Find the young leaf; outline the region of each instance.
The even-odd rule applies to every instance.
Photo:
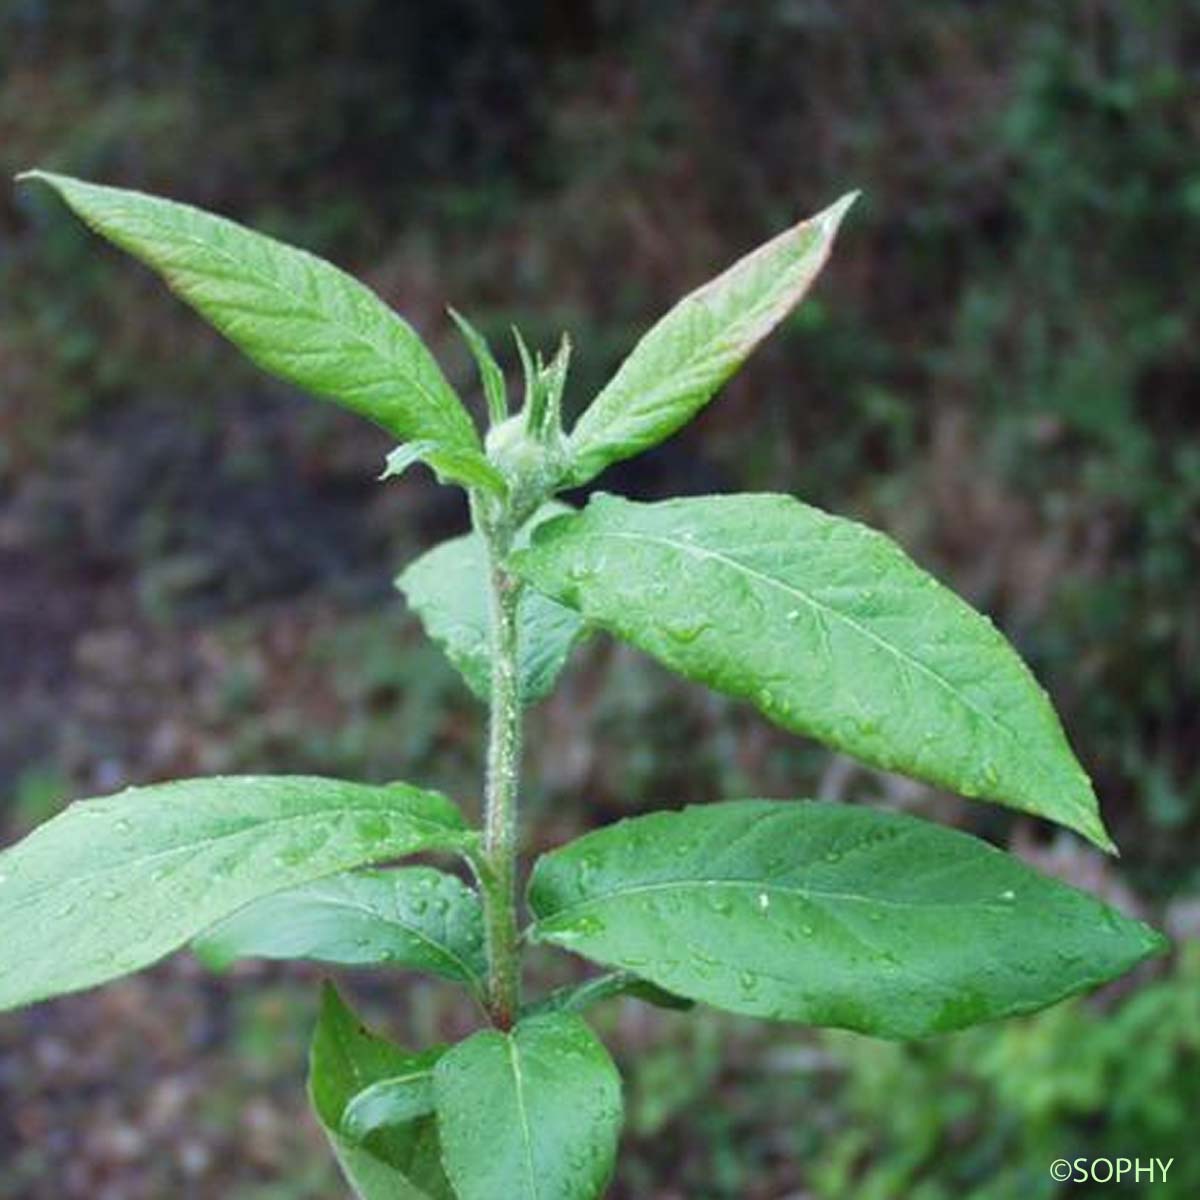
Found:
[[[389,1122],[356,1134],[348,1129],[347,1115],[354,1101],[385,1081],[416,1075],[427,1077],[440,1048],[416,1056],[368,1031],[341,999],[332,985],[324,985],[321,1009],[310,1052],[309,1093],[312,1104],[341,1167],[361,1200],[455,1200],[441,1166],[435,1118],[414,1113],[413,1119],[401,1124]]]
[[[922,570],[884,535],[778,494],[689,498],[647,505],[599,495],[580,513],[539,528],[532,549],[512,556],[512,568],[530,584],[640,648],[688,678],[752,703],[771,719],[884,769],[899,771],[976,798],[992,800],[1072,827],[1105,849],[1111,849],[1089,779],[1076,761],[1049,700],[1023,662],[993,624]]]
[[[111,797],[77,802],[0,856],[0,1010],[96,985],[151,964],[249,903],[267,895],[355,867],[427,850],[469,850],[476,836],[465,829],[459,811],[441,795],[402,784],[372,786],[320,778],[283,776],[198,779],[127,790]]]
[[[724,803],[641,817],[592,833],[537,862],[528,897],[537,919],[534,935],[604,964],[633,970],[673,992],[742,1014],[852,1029],[893,1039],[924,1036],[1037,1009],[1116,977],[1166,945],[1160,935],[1080,892],[1048,879],[980,840],[909,816],[841,805],[756,800]]]
[[[595,977],[578,984],[568,985],[557,989],[526,1008],[523,1015],[527,1017],[544,1013],[557,1012],[582,1013],[595,1004],[614,997],[631,996],[658,1008],[677,1011],[686,1011],[695,1007],[695,1002],[667,991],[629,971],[618,971]]]
[[[511,1032],[481,1031],[445,1053],[435,1069],[434,1087],[444,1164],[460,1200],[595,1200],[602,1195],[612,1170],[622,1117],[621,1085],[617,1071],[602,1044],[578,1016],[553,1014],[524,1019]]]
[[[474,532],[440,544],[412,563],[395,581],[429,634],[442,648],[474,694],[485,703],[490,693],[491,657],[487,583],[487,553],[481,537]],[[526,591],[519,601],[521,697],[528,706],[550,693],[574,646],[584,634],[584,625],[577,613],[536,592]],[[556,515],[571,511],[566,505],[545,504],[518,536],[516,545],[527,545],[532,528]]]
[[[433,1069],[445,1052],[445,1046],[436,1046],[412,1057],[403,1068],[364,1088],[350,1101],[342,1115],[342,1128],[350,1138],[360,1142],[378,1130],[401,1126],[433,1113]]]
[[[456,483],[467,488],[480,488],[502,498],[508,494],[508,485],[502,474],[484,457],[475,451],[439,450],[436,444],[428,439],[402,443],[388,454],[384,470],[379,477],[380,481],[399,477],[413,465],[422,462],[429,466],[441,481]]]
[[[353,1140],[362,1141],[377,1130],[404,1125],[434,1112],[433,1070],[446,1048],[440,1046],[412,1057],[405,1067],[370,1085],[355,1095],[347,1105],[342,1118],[342,1128]]]
[[[239,958],[308,959],[345,965],[384,964],[433,973],[465,985],[481,994],[486,968],[481,910],[477,894],[455,877],[425,866],[387,871],[360,871],[329,877],[253,902],[195,940],[193,949],[209,967],[220,970]]]
[[[427,439],[437,447],[428,460],[457,479],[455,461],[483,460],[477,433],[466,411],[416,332],[366,287],[325,260],[193,207],[133,191],[98,185],[47,172],[31,171],[18,178],[46,182],[95,231],[162,274],[172,290],[267,371],[368,418],[402,440]]]
[[[826,262],[839,225],[857,194],[851,193],[817,215],[793,227],[739,260],[722,274],[684,298],[649,330],[581,417],[570,438],[571,484],[583,484],[614,462],[637,454],[662,441],[691,420],[774,327],[801,301]]]

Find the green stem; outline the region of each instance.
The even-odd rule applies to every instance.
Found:
[[[484,870],[481,875],[488,962],[488,1008],[492,1021],[502,1029],[510,1028],[520,1007],[520,970],[516,899],[517,811],[522,734],[522,713],[519,683],[517,610],[521,585],[502,568],[506,539],[492,531],[481,530],[488,547],[492,666],[485,802]]]

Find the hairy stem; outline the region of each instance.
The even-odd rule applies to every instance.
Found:
[[[511,1027],[520,1006],[520,971],[516,900],[517,811],[522,735],[522,713],[519,683],[517,610],[521,585],[501,565],[505,541],[490,531],[483,534],[488,545],[492,667],[485,803],[484,869],[481,878],[488,960],[488,1008],[492,1021],[503,1030]]]

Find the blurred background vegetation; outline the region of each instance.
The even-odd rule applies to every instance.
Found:
[[[895,6],[869,0],[528,4],[468,0],[0,0],[0,174],[36,164],[185,198],[302,244],[360,273],[429,337],[455,381],[477,401],[468,361],[443,312],[451,301],[500,340],[513,320],[544,347],[565,327],[579,346],[567,399],[579,410],[653,316],[750,246],[853,186],[865,189],[817,292],[688,432],[601,482],[638,496],[748,488],[786,490],[885,528],[1003,625],[1047,684],[1096,783],[1124,857],[1105,862],[1069,835],[865,770],[765,727],[741,707],[688,690],[633,653],[595,640],[531,723],[529,851],[620,815],[668,803],[762,793],[892,804],[970,828],[1170,929],[1179,952],[1099,996],[1022,1021],[909,1046],[616,1004],[600,1016],[629,1080],[630,1121],[617,1200],[1053,1197],[1049,1161],[1083,1155],[1176,1158],[1161,1197],[1200,1195],[1193,1126],[1200,1099],[1200,381],[1195,273],[1200,257],[1200,5],[1194,0],[942,0]],[[330,407],[297,399],[244,364],[141,270],[95,242],[41,193],[0,189],[0,836],[14,840],[72,796],[178,775],[234,770],[312,771],[428,781],[472,798],[482,715],[391,593],[390,577],[421,548],[464,526],[463,505],[418,476],[376,485],[387,439]],[[0,1020],[0,1200],[311,1199],[340,1194],[300,1088],[316,971],[254,964],[215,980],[182,955],[144,977]],[[350,976],[349,987],[371,1017],[406,1041],[464,1033],[472,1017],[437,985]],[[535,971],[548,984],[572,967],[547,957]]]

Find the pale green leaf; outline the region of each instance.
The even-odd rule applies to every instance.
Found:
[[[490,693],[491,661],[487,552],[481,536],[473,532],[440,544],[409,565],[396,581],[430,637],[440,645],[473,693],[485,703]],[[584,635],[584,625],[577,612],[529,589],[520,598],[518,608],[520,674],[520,694],[525,705],[541,700],[552,690],[575,644]],[[571,511],[566,505],[552,503],[543,506],[517,537],[517,546],[527,545],[531,529],[554,516]]]
[[[475,427],[436,362],[414,330],[363,284],[322,259],[194,207],[128,190],[99,185],[36,170],[19,177],[48,183],[90,227],[161,274],[172,289],[265,370],[372,420],[402,440],[426,439],[464,458],[483,459]]]
[[[895,543],[877,532],[780,495],[740,495],[640,504],[609,496],[595,496],[584,512],[543,526],[531,550],[513,555],[513,569],[540,591],[579,611],[588,623],[608,629],[689,678],[754,704],[771,719],[881,768],[902,772],[975,798],[991,800],[1059,822],[1111,850],[1091,784],[1075,758],[1044,690],[994,625],[913,563]]]
[[[659,1008],[677,1011],[688,1011],[696,1005],[694,1001],[671,993],[630,971],[616,971],[557,989],[527,1007],[522,1015],[529,1016],[553,1012],[565,1012],[582,1013],[594,1005],[610,998],[629,996]]]
[[[856,194],[849,194],[812,218],[800,223],[748,254],[719,276],[684,298],[648,331],[578,421],[570,439],[570,483],[583,484],[613,462],[635,455],[664,440],[693,418],[771,330],[802,300],[827,260],[837,230]]]
[[[51,996],[90,987],[151,964],[209,927],[261,897],[359,866],[429,850],[470,850],[476,836],[464,829],[459,811],[441,795],[402,784],[373,786],[320,778],[283,776],[198,779],[133,789],[108,797],[77,802],[0,856],[0,1009],[12,1008]]]
[[[528,890],[537,936],[604,964],[633,970],[672,992],[734,1012],[901,1038],[919,1037],[1031,1011],[1110,980],[1164,947],[1162,936],[1076,890],[1046,878],[979,839],[907,816],[842,805],[753,800],[710,805],[631,819],[586,836],[538,861]]]
[[[458,484],[466,488],[482,489],[502,498],[508,494],[508,486],[502,474],[487,459],[477,452],[439,449],[436,443],[428,439],[402,443],[388,454],[384,470],[378,478],[382,481],[401,476],[412,466],[422,462],[430,467],[441,482]]]
[[[432,1116],[420,1115],[405,1123],[371,1128],[358,1137],[346,1129],[346,1115],[354,1100],[385,1080],[395,1079],[427,1069],[427,1060],[440,1054],[440,1048],[417,1056],[368,1031],[330,985],[324,986],[321,1009],[310,1052],[309,1098],[343,1171],[360,1200],[455,1200],[442,1168],[436,1122]]]
[[[434,1087],[445,1168],[461,1200],[595,1200],[602,1195],[612,1170],[623,1113],[619,1075],[603,1046],[578,1016],[553,1014],[524,1019],[511,1032],[481,1031],[446,1052],[435,1069]]]
[[[345,965],[386,965],[429,972],[466,985],[479,994],[486,971],[481,910],[477,894],[455,877],[425,866],[385,871],[360,871],[333,876],[257,900],[205,933],[193,943],[193,949],[211,967],[222,970],[238,958],[307,959]]]

